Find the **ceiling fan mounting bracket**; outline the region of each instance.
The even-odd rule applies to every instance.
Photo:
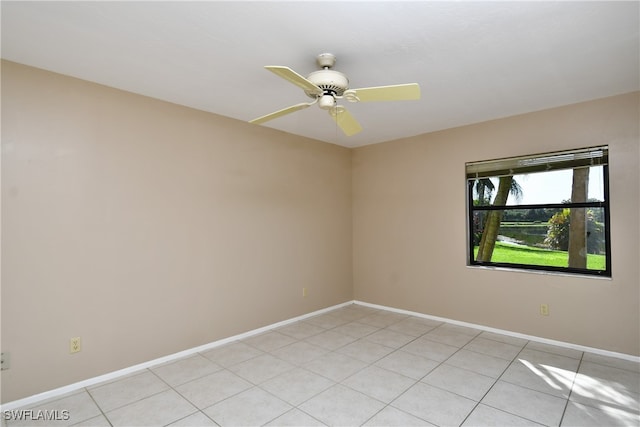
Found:
[[[322,53],[318,55],[317,54],[316,60],[317,64],[322,68],[331,68],[335,65],[336,59],[335,55],[334,55],[330,53]]]

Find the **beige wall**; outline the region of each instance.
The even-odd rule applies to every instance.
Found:
[[[473,125],[392,142],[358,148],[353,151],[354,289],[355,299],[541,337],[634,355],[640,355],[640,262],[640,179],[639,174],[640,160],[638,127],[639,97],[636,93]],[[466,266],[465,162],[591,146],[608,144],[610,149],[610,175],[612,280],[472,268]],[[549,304],[550,316],[539,316],[540,303]]]
[[[352,299],[351,153],[348,149],[291,135],[8,62],[2,62],[2,351],[11,352],[11,369],[2,372],[2,402],[11,401],[197,346]],[[81,336],[83,352],[69,355],[69,337]],[[302,287],[308,288],[308,297],[302,298]]]

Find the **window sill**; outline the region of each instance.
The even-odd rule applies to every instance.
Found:
[[[547,275],[567,277],[612,281],[612,277],[608,276],[603,276],[588,274],[575,273],[540,270],[520,268],[512,268],[500,266],[482,265],[471,265],[467,264],[466,267],[471,269],[504,271],[528,274]]]

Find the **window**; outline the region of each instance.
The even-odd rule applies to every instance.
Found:
[[[593,275],[611,277],[608,181],[608,146],[470,163],[466,164],[468,222],[468,264],[472,266],[487,266]]]

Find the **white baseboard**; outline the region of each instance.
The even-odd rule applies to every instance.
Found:
[[[332,306],[253,330],[196,347],[122,369],[65,386],[0,405],[0,410],[4,411],[16,409],[61,396],[88,387],[104,382],[113,380],[123,376],[192,355],[199,352],[203,352],[229,343],[235,341],[243,339],[305,319],[314,316],[328,312],[354,303],[354,301],[347,301],[347,302]]]
[[[466,322],[424,314],[401,309],[354,300],[355,304],[377,309],[434,320],[472,328],[485,331],[533,341],[581,351],[588,352],[604,356],[617,358],[640,363],[640,356],[636,356],[595,348],[554,340],[519,333],[485,326]]]
[[[169,355],[109,373],[31,396],[1,405],[0,410],[13,410],[57,397],[88,387],[146,369],[200,352],[206,351],[232,342],[272,330],[311,317],[338,309],[352,304],[439,321],[528,340],[577,350],[630,361],[640,363],[640,357],[558,341],[518,333],[455,320],[401,309],[353,300],[309,313],[253,330]]]

